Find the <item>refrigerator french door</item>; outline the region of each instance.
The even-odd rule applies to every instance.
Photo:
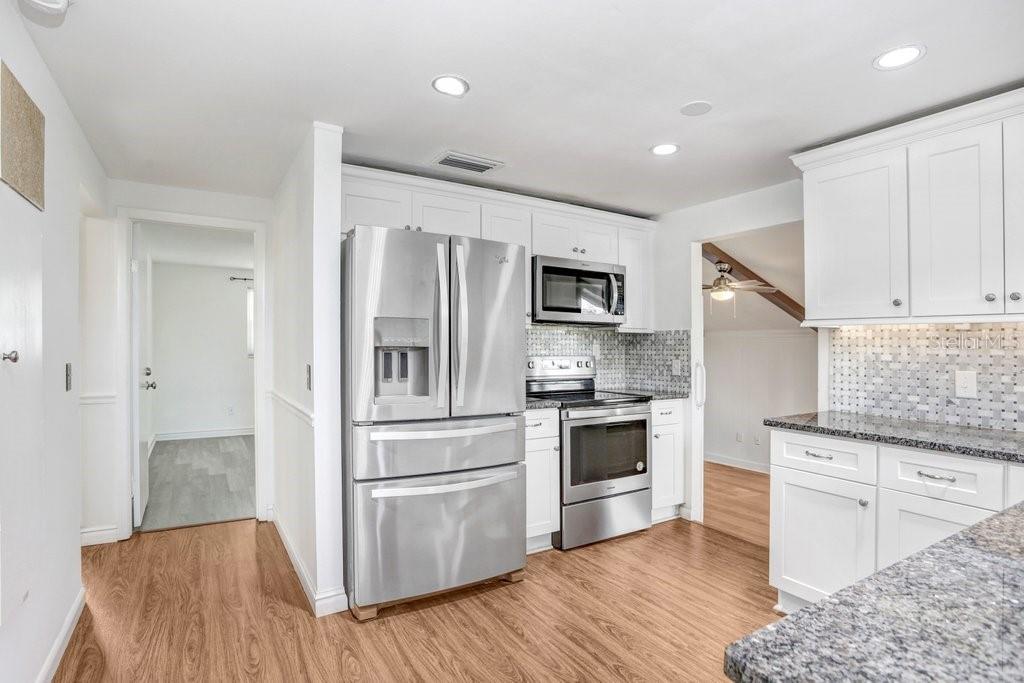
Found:
[[[345,584],[351,603],[366,606],[408,598],[515,571],[525,565],[525,486],[523,481],[525,385],[525,296],[521,285],[526,272],[525,250],[518,245],[413,231],[357,226],[343,243],[342,307],[345,399],[346,559]]]

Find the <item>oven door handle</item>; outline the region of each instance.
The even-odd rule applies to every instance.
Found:
[[[639,422],[649,423],[651,418],[650,412],[645,414],[623,415],[614,415],[599,417],[588,418],[570,419],[565,420],[563,424],[568,428],[579,426],[620,423],[625,424]]]

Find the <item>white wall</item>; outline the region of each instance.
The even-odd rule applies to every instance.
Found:
[[[814,330],[794,329],[789,331],[777,330],[708,332],[705,337],[704,353],[709,385],[705,414],[705,458],[710,460],[767,472],[770,459],[768,429],[762,425],[763,418],[816,410],[817,392],[817,339]]]
[[[310,602],[318,615],[348,609],[343,589],[342,530],[340,332],[341,128],[314,123],[275,197],[268,251],[273,257],[270,269],[271,315],[274,342],[273,357],[272,416],[275,459],[275,521]],[[306,364],[313,367],[313,388],[305,386]]]
[[[253,271],[155,262],[153,266],[152,289],[153,351],[153,379],[158,387],[152,391],[153,429],[158,439],[211,436],[226,433],[252,432],[254,425],[254,364],[247,351],[246,282],[229,281],[230,276],[252,278]]]
[[[2,422],[4,447],[0,455],[0,680],[19,682],[47,677],[56,665],[82,599],[80,565],[81,475],[78,387],[64,391],[64,364],[71,361],[78,371],[78,234],[83,210],[106,204],[106,179],[102,169],[26,31],[14,2],[0,2],[0,55],[46,117],[45,211],[38,211],[7,186],[0,184],[0,243],[9,256],[18,253],[19,272],[28,275],[29,288],[20,289],[14,272],[5,269],[0,287],[0,345],[16,339],[23,358],[17,366],[6,364],[0,376],[0,403],[7,414]],[[7,312],[17,315],[16,329],[8,324]]]
[[[142,208],[150,210],[190,214],[207,217],[218,217],[242,220],[266,221],[272,213],[272,200],[264,198],[150,184],[123,180],[110,180],[109,185],[109,205],[111,214],[115,214],[117,208]]]

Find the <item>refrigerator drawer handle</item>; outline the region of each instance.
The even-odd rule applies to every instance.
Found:
[[[517,478],[518,474],[515,470],[480,479],[460,483],[430,486],[403,488],[375,489],[371,493],[371,498],[375,499],[384,498],[393,498],[441,494],[471,490],[490,486]]]
[[[434,440],[486,435],[517,430],[518,426],[515,422],[502,424],[443,430],[415,431],[389,431],[371,432],[369,437],[370,441]]]
[[[459,296],[459,305],[458,374],[456,386],[455,406],[460,407],[464,405],[467,372],[469,324],[468,294],[464,248],[462,244],[457,244],[456,249],[456,267],[458,276]]]
[[[438,307],[439,311],[439,333],[440,339],[435,352],[439,355],[437,382],[436,380],[437,407],[442,408],[446,405],[448,385],[449,335],[449,302],[448,279],[446,267],[446,251],[444,243],[439,242],[436,246],[439,299]]]

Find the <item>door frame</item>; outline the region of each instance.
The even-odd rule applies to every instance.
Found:
[[[267,289],[268,259],[266,251],[267,225],[262,222],[144,209],[123,207],[117,209],[118,232],[122,247],[119,259],[118,290],[121,349],[117,349],[121,367],[127,368],[123,389],[128,399],[124,418],[127,422],[127,459],[118,470],[125,485],[119,489],[124,491],[118,523],[118,538],[123,541],[133,534],[133,499],[139,490],[139,388],[140,364],[136,318],[137,280],[131,271],[134,225],[138,222],[153,222],[175,225],[251,232],[254,242],[255,313],[254,330],[254,397],[255,492],[256,518],[261,521],[270,519],[273,507],[273,457],[268,401],[271,343]]]

